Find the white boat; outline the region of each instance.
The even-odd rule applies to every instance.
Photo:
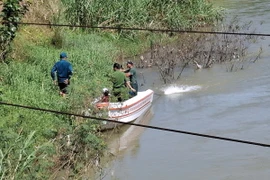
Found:
[[[126,122],[131,122],[133,121],[142,115],[151,107],[153,99],[153,94],[154,94],[153,90],[149,89],[148,90],[142,91],[137,93],[137,95],[123,102],[100,102],[96,103],[96,107],[100,109],[106,109],[108,112],[108,119],[128,123]],[[118,123],[113,123],[105,121],[104,122],[102,128],[103,130],[107,129],[111,129],[122,124]]]

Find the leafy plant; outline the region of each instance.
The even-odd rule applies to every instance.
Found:
[[[1,142],[0,149],[0,179],[36,179],[45,178],[46,176],[44,172],[46,172],[46,166],[50,164],[45,157],[52,152],[51,149],[50,143],[34,147],[35,141],[35,131],[32,132],[25,138],[22,131],[18,134],[14,132],[1,130],[0,133]]]
[[[0,27],[0,61],[5,61],[9,52],[11,51],[11,47],[10,45],[16,35],[16,31],[18,30],[18,24],[20,21],[23,15],[27,12],[29,4],[29,1],[24,2],[23,0],[8,0],[4,3],[2,11],[0,15],[0,19],[2,20],[2,23]]]

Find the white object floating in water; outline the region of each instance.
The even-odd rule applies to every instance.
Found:
[[[186,92],[189,92],[197,90],[201,88],[201,87],[197,85],[195,86],[172,86],[168,87],[163,90],[165,95],[174,94]]]

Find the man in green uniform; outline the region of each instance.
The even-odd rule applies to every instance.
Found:
[[[112,94],[115,99],[120,102],[124,101],[128,99],[128,87],[132,90],[134,90],[130,85],[129,81],[127,80],[125,75],[121,70],[121,65],[117,63],[114,63],[113,67],[114,71],[111,77],[111,81],[113,84]]]
[[[133,90],[131,91],[129,91],[130,96],[132,97],[137,95],[138,90],[138,86],[137,79],[136,70],[133,65],[133,62],[129,61],[127,63],[127,68],[128,68],[125,72],[127,78],[128,76],[130,83],[130,84]]]

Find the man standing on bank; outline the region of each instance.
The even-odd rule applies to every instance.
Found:
[[[126,77],[128,77],[130,82],[131,87],[136,91],[130,91],[129,93],[131,97],[133,97],[137,95],[138,89],[137,79],[136,70],[133,65],[133,62],[129,61],[127,63],[127,68],[128,68],[125,72]]]
[[[71,63],[67,61],[67,54],[64,52],[63,51],[60,55],[60,60],[54,64],[53,68],[51,70],[51,76],[53,80],[55,85],[56,85],[58,81],[58,85],[60,90],[60,95],[64,97],[67,93],[67,87],[70,83],[70,79],[72,75],[72,67]],[[57,75],[57,82],[56,79],[55,72]]]

